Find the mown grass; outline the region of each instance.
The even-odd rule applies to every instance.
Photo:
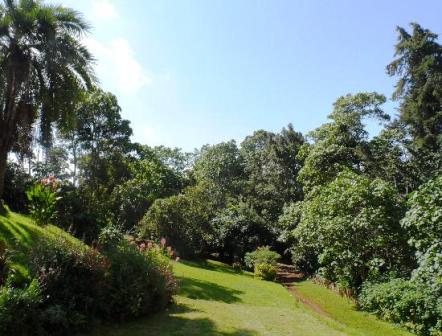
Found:
[[[315,335],[386,335],[399,336],[412,335],[366,314],[355,311],[352,305],[334,293],[326,289],[308,282],[298,285],[307,296],[317,291],[326,304],[324,308],[328,310],[329,306],[338,303],[336,310],[342,310],[338,320],[331,314],[332,318],[322,316],[298,301],[284,288],[278,284],[254,279],[250,273],[237,273],[229,267],[213,261],[208,261],[203,263],[178,263],[174,265],[174,271],[180,282],[181,289],[176,298],[176,304],[167,311],[157,314],[150,318],[120,325],[114,325],[101,328],[89,336],[105,335],[109,336],[190,335],[235,335],[239,336],[264,335],[300,335],[304,336]]]
[[[314,283],[310,281],[304,281],[299,283],[294,284],[296,290],[305,298],[319,305],[331,318],[344,326],[344,330],[348,335],[363,336],[379,336],[383,335],[402,336],[412,336],[413,334],[391,324],[380,320],[371,314],[357,310],[355,302],[347,298],[341,296],[323,286]]]
[[[27,276],[27,270],[26,266],[28,259],[30,250],[42,240],[51,241],[51,240],[62,239],[66,246],[71,246],[77,248],[88,248],[88,246],[63,230],[53,225],[39,226],[35,224],[33,220],[26,216],[18,214],[10,211],[7,216],[0,216],[0,240],[4,241],[9,252],[9,258],[12,262],[10,266],[23,275]]]

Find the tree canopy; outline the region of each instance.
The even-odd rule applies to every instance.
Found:
[[[93,84],[94,76],[92,68],[93,57],[80,41],[81,36],[88,32],[89,26],[83,19],[81,15],[73,10],[60,6],[46,5],[36,0],[23,0],[19,1],[5,1],[0,7],[0,125],[0,198],[3,193],[5,168],[8,152],[23,140],[29,140],[30,128],[36,119],[40,119],[41,141],[45,146],[49,143],[51,136],[51,126],[54,122],[61,128],[70,126],[74,116],[73,107],[81,93]]]

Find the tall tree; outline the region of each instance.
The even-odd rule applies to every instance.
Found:
[[[411,23],[412,30],[411,34],[401,27],[397,28],[399,35],[395,53],[396,59],[387,66],[388,75],[399,77],[393,97],[401,101],[400,108],[400,119],[408,125],[416,147],[436,152],[442,147],[442,47],[437,41],[437,35],[415,23]]]
[[[244,164],[238,148],[235,141],[232,140],[228,142],[223,142],[212,146],[206,145],[202,147],[200,157],[196,160],[194,168],[194,174],[198,183],[203,182],[211,183],[212,184],[223,193],[233,193],[238,192],[241,183],[244,176]]]
[[[71,140],[76,143],[78,147],[83,152],[81,163],[83,179],[91,188],[95,189],[100,185],[105,185],[111,187],[127,179],[129,167],[123,162],[134,149],[134,145],[130,139],[133,132],[130,126],[130,122],[121,117],[121,109],[116,98],[113,94],[105,92],[99,89],[95,89],[90,92],[79,106],[76,112],[77,116],[77,126],[75,127],[74,134],[70,133]]]
[[[413,166],[412,155],[409,150],[411,140],[408,136],[403,124],[396,121],[390,124],[377,135],[370,140],[364,154],[364,158],[365,166],[364,173],[373,178],[380,178],[394,185],[401,193],[406,194],[415,188],[418,182],[416,170]]]
[[[130,164],[133,160],[134,144],[129,140],[132,133],[129,120],[122,119],[117,99],[113,94],[104,92],[98,89],[93,89],[89,94],[85,95],[84,99],[78,106],[76,112],[77,122],[73,132],[69,132],[68,137],[72,143],[72,150],[77,151],[78,165],[80,173],[78,183],[83,199],[88,199],[88,206],[90,213],[97,217],[96,222],[103,226],[110,214],[112,195],[114,188],[131,178]]]
[[[80,42],[81,35],[88,31],[89,26],[76,11],[60,6],[46,5],[34,0],[4,0],[0,7],[0,198],[4,188],[4,178],[8,153],[36,119],[40,118],[42,137],[47,142],[50,138],[52,124],[56,123],[61,127],[69,125],[72,115],[72,105],[83,90],[91,85],[94,80],[92,65],[93,57]]]
[[[241,145],[241,154],[244,159],[245,169],[247,176],[247,180],[245,184],[244,193],[248,200],[258,212],[262,216],[271,221],[275,221],[281,213],[284,203],[302,199],[302,192],[300,184],[297,180],[298,172],[301,166],[297,156],[299,150],[304,141],[303,136],[299,133],[294,131],[292,125],[288,125],[288,128],[284,128],[281,132],[276,134],[262,130],[257,131],[252,135],[245,138]]]
[[[333,111],[329,116],[331,122],[324,124],[309,134],[314,143],[306,143],[302,146],[298,157],[303,161],[303,166],[300,170],[298,177],[299,181],[303,184],[303,190],[306,195],[313,192],[316,188],[331,182],[338,174],[346,168],[359,172],[364,170],[364,154],[367,143],[368,134],[363,123],[364,117],[374,117],[381,120],[388,120],[389,117],[382,111],[381,106],[385,101],[385,97],[377,93],[360,93],[353,95],[348,95],[341,97],[335,102]]]

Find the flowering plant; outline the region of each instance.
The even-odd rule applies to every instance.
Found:
[[[144,241],[144,240],[136,242],[138,248],[141,252],[146,251],[153,249],[154,249],[158,250],[161,254],[167,257],[176,261],[179,261],[180,258],[178,257],[172,247],[167,245],[167,241],[165,237],[161,238],[161,239],[159,244],[155,243],[152,241]]]
[[[28,204],[31,216],[33,217],[37,224],[41,225],[45,225],[50,223],[54,218],[56,214],[56,204],[58,200],[57,194],[58,184],[56,179],[54,176],[50,176],[46,179],[43,179],[33,187],[27,191],[26,195],[28,200]]]

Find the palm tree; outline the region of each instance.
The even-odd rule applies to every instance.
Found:
[[[4,0],[0,7],[0,199],[3,194],[7,155],[17,143],[31,133],[30,128],[37,119],[40,121],[41,138],[46,142],[50,141],[51,129],[54,124],[63,129],[72,124],[73,118],[73,106],[84,90],[90,88],[95,81],[93,70],[93,57],[81,42],[81,37],[89,31],[89,26],[78,12],[61,6],[47,5],[37,0]]]

